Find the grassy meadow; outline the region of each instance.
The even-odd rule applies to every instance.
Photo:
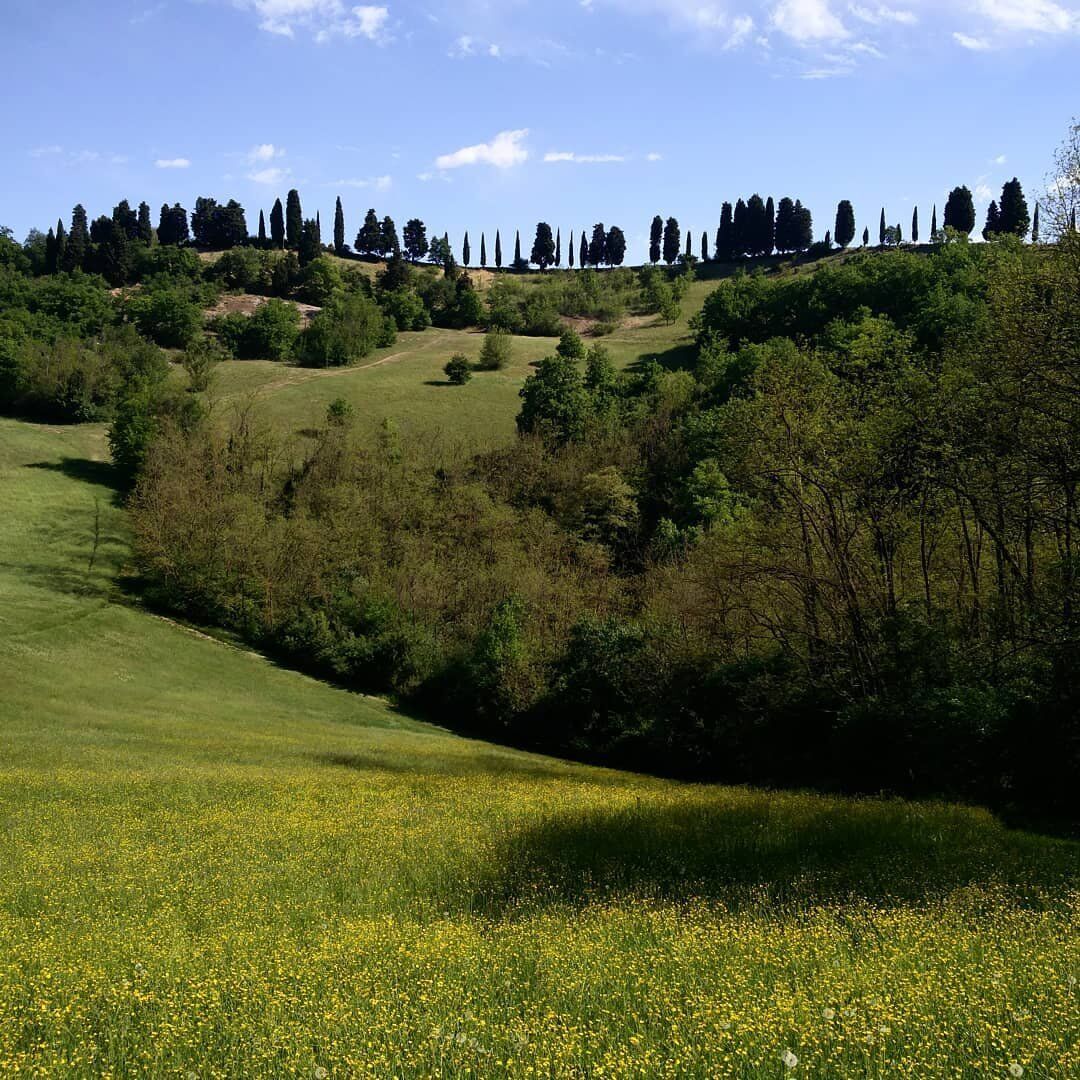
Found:
[[[470,741],[404,717],[384,702],[339,691],[138,609],[119,588],[128,549],[100,426],[53,428],[0,420],[0,791],[0,1076],[127,1077],[1067,1077],[1080,1075],[1080,844],[1006,829],[983,810],[686,785],[578,766]],[[298,381],[308,373],[273,365],[269,405],[298,425],[347,388],[358,404],[423,386],[445,359],[433,332],[408,361]],[[474,395],[512,422],[512,370],[498,394],[479,376],[463,389],[425,388],[457,403]],[[264,364],[232,364],[218,392],[251,391]]]

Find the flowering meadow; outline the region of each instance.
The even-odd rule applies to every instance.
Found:
[[[0,1077],[550,1077],[1077,1077],[1080,1069],[1080,844],[1007,828],[982,809],[686,785],[572,765],[468,741],[403,717],[379,701],[338,691],[128,606],[111,585],[127,556],[121,517],[96,482],[93,432],[56,433],[0,420],[0,485],[10,496],[0,534]]]

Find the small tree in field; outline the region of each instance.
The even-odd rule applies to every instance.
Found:
[[[443,368],[449,382],[454,385],[464,385],[472,378],[471,367],[466,357],[460,354],[452,357]]]
[[[557,354],[567,359],[575,360],[582,359],[585,355],[585,348],[581,338],[573,329],[567,329],[562,333],[559,344],[556,349]]]
[[[503,370],[510,364],[512,356],[512,336],[504,331],[493,329],[486,332],[477,366],[478,370]]]

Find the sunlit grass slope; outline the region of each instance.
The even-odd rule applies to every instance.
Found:
[[[982,811],[688,786],[579,767],[470,742],[403,718],[382,703],[332,689],[124,605],[113,584],[127,551],[121,512],[112,505],[100,428],[53,430],[0,420],[0,957],[0,1076],[173,1077],[1008,1077],[1013,1065],[1031,1078],[1080,1074],[1078,845],[1004,830]]]

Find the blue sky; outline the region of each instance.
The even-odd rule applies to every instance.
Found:
[[[331,221],[335,196],[342,195],[350,242],[369,205],[399,222],[416,215],[459,245],[466,228],[478,253],[480,232],[501,229],[507,247],[518,227],[527,246],[538,219],[575,232],[598,221],[622,226],[639,261],[652,214],[674,215],[696,235],[716,232],[722,201],[752,194],[799,197],[813,209],[818,235],[831,225],[838,199],[854,201],[858,225],[876,229],[880,207],[907,229],[915,203],[928,230],[931,205],[957,183],[973,188],[980,211],[1014,173],[1035,197],[1078,101],[1080,28],[1079,0],[730,0],[380,0],[361,6],[338,0],[0,0],[0,30],[6,43],[0,182],[0,221],[22,237],[31,226],[46,228],[80,200],[94,217],[124,198],[158,207],[167,200],[191,207],[197,194],[241,200],[250,225],[293,185],[301,191],[305,213]]]

